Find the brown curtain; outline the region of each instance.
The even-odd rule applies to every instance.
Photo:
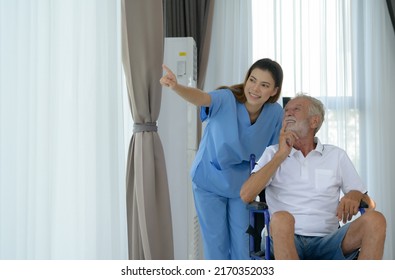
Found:
[[[159,115],[161,100],[161,87],[159,80],[162,74],[163,50],[163,23],[162,0],[146,0],[142,1],[128,0],[122,0],[122,56],[132,116],[135,126],[129,149],[126,178],[128,238],[129,259],[174,259],[172,225],[169,192],[165,162],[161,141],[157,132],[157,127],[156,123]]]

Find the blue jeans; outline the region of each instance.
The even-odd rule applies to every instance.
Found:
[[[328,235],[322,237],[310,236],[304,236],[296,234],[294,237],[296,249],[301,260],[351,260],[355,258],[360,250],[357,250],[348,255],[344,255],[341,248],[342,242],[349,228],[350,224],[348,223],[341,227],[336,231]],[[273,258],[273,242],[271,239],[271,253]]]

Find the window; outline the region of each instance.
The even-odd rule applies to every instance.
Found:
[[[326,107],[326,119],[321,129],[317,135],[322,142],[337,145],[345,149],[358,170],[359,168],[359,138],[360,132],[359,127],[360,115],[356,93],[353,88],[352,80],[350,2],[346,1],[300,0],[294,1],[252,0],[253,36],[253,60],[269,57],[279,62],[283,66],[284,78],[282,96],[291,97],[300,91],[316,97],[320,99]]]

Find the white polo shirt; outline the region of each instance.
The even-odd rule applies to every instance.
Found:
[[[312,151],[305,158],[300,151],[293,149],[288,157],[281,165],[268,183],[266,189],[266,200],[271,214],[281,210],[287,211],[293,214],[295,218],[295,233],[300,235],[311,236],[323,236],[332,232],[338,228],[339,224],[338,220],[336,216],[336,211],[340,197],[340,191],[346,193],[352,190],[357,190],[365,193],[367,188],[356,171],[354,166],[345,151],[333,145],[322,145],[318,138],[314,138],[317,144],[316,149]],[[273,158],[274,154],[278,151],[278,145],[268,146],[254,168],[252,173],[256,172]]]

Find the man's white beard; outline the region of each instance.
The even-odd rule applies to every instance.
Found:
[[[309,120],[307,119],[303,121],[297,121],[294,123],[287,123],[286,126],[285,131],[292,131],[294,132],[301,138],[305,137],[308,133],[309,127]]]

